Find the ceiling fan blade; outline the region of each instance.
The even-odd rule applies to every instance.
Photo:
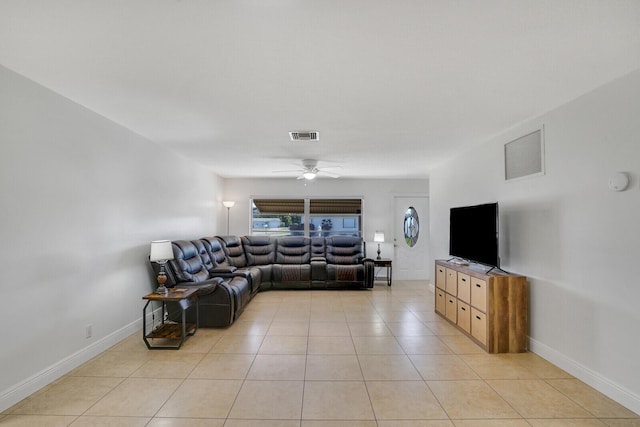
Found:
[[[301,172],[301,169],[295,169],[291,170],[282,170],[272,171],[272,173],[286,173],[297,172]]]
[[[323,170],[319,170],[318,172],[319,174],[323,174],[332,178],[338,178],[341,176],[335,173],[331,172],[330,172]]]

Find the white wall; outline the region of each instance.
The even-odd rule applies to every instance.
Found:
[[[292,178],[279,178],[275,179],[224,179],[224,199],[237,201],[230,213],[230,233],[234,235],[243,235],[250,234],[250,223],[251,213],[250,198],[255,197],[320,197],[363,197],[363,237],[368,243],[368,256],[374,256],[378,246],[373,244],[373,235],[376,230],[384,231],[386,239],[390,241],[394,229],[394,196],[404,195],[427,196],[429,183],[427,179],[398,179],[386,180],[364,179],[345,179],[319,178],[305,186],[303,181]],[[382,256],[393,257],[393,243],[384,243],[382,249]],[[219,230],[226,230],[226,210],[220,217]]]
[[[142,296],[155,288],[147,259],[150,241],[160,239],[195,238],[216,233],[219,213],[215,203],[223,182],[216,175],[164,149],[110,121],[0,66],[0,190],[2,290],[0,372],[0,410],[4,409],[141,327]],[[93,324],[93,338],[85,339],[85,326]]]
[[[504,269],[528,276],[530,284],[530,341],[532,350],[562,367],[640,414],[640,342],[638,335],[640,290],[637,267],[640,256],[640,118],[640,70],[512,130],[440,165],[430,176],[432,256],[437,259],[448,257],[448,209],[453,206],[495,201],[500,203],[501,258]],[[545,129],[546,175],[509,182],[503,180],[503,145],[543,124]],[[630,190],[617,193],[608,189],[608,177],[616,171],[627,171],[633,176]]]

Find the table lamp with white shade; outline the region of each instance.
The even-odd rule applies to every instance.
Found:
[[[160,271],[157,277],[158,286],[154,293],[166,294],[168,289],[164,286],[167,279],[164,268],[167,261],[174,259],[173,251],[171,243],[169,240],[159,240],[157,241],[152,241],[151,244],[150,256],[149,258],[151,262],[154,262],[160,265]]]
[[[377,259],[379,260],[381,259],[381,255],[380,244],[384,242],[384,232],[380,231],[375,231],[374,236],[374,242],[378,242],[377,255]]]

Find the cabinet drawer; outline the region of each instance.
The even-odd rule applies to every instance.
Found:
[[[481,311],[486,313],[487,291],[487,285],[486,281],[473,277],[471,279],[471,305]]]
[[[457,271],[449,268],[446,268],[446,287],[445,289],[448,294],[455,296],[457,295]]]
[[[486,336],[487,328],[486,315],[482,312],[472,307],[471,310],[471,335],[475,338],[481,343],[486,346]]]
[[[445,290],[446,288],[446,268],[440,265],[436,265],[436,287]]]
[[[453,295],[445,294],[446,301],[445,302],[445,315],[451,322],[456,323],[457,321],[457,300]]]
[[[435,292],[435,310],[442,315],[445,315],[446,307],[446,295],[444,291],[440,289],[436,289]]]
[[[462,329],[468,333],[471,333],[471,310],[469,305],[462,302],[458,300],[457,306],[458,310],[457,319],[457,325]]]
[[[457,276],[457,291],[458,291],[457,295],[458,299],[463,301],[468,304],[470,303],[470,289],[471,289],[470,285],[471,279],[469,275],[459,272]]]

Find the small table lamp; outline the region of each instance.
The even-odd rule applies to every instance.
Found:
[[[167,279],[164,269],[167,261],[174,259],[174,257],[171,242],[168,240],[151,241],[150,260],[151,262],[155,262],[160,265],[160,271],[157,277],[158,286],[154,293],[165,294],[167,293],[167,289],[164,285]]]
[[[381,255],[380,244],[384,242],[384,232],[380,231],[375,231],[374,236],[374,242],[378,242],[377,255],[377,259],[380,260],[381,258],[380,253]]]

